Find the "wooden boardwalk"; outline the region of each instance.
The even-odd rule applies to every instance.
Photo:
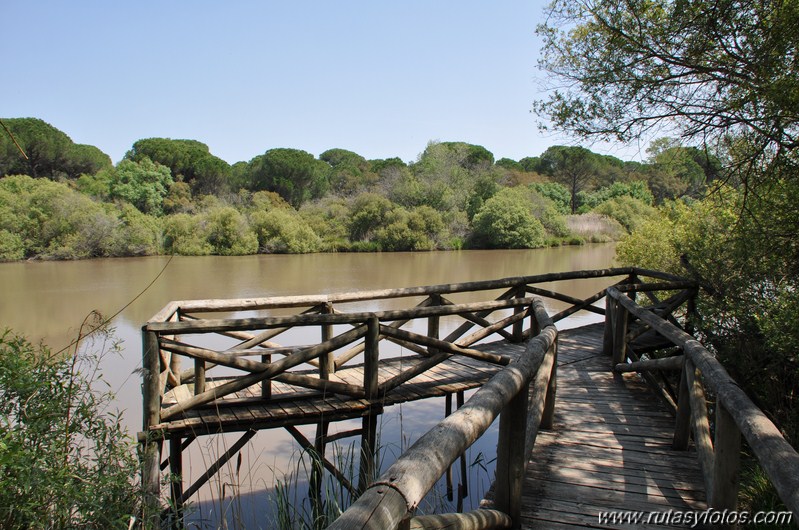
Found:
[[[611,359],[602,353],[602,325],[593,325],[561,332],[559,337],[557,391],[554,430],[539,432],[529,463],[524,483],[522,520],[523,528],[648,528],[643,524],[600,524],[598,516],[603,511],[667,511],[704,510],[706,506],[703,482],[695,451],[676,451],[671,448],[675,419],[649,390],[637,374],[614,374],[609,370]],[[663,524],[650,528],[669,528]]]

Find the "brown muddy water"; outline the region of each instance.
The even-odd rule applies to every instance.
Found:
[[[140,376],[135,372],[141,365],[140,326],[171,300],[254,297],[325,293],[450,283],[578,270],[612,267],[615,250],[612,244],[528,250],[464,251],[415,253],[272,255],[229,257],[163,257],[106,259],[69,262],[29,262],[0,264],[0,326],[25,335],[33,342],[43,341],[53,350],[60,350],[78,337],[81,324],[93,310],[107,318],[120,312],[111,322],[115,337],[121,340],[121,352],[106,354],[100,366],[105,380],[117,396],[116,403],[132,436],[141,426]],[[274,477],[283,478],[297,469],[300,450],[291,437],[281,429],[260,432],[243,452],[241,465],[234,459],[226,471],[201,491],[190,526],[208,528],[227,527],[270,528],[268,491],[273,487]],[[405,405],[382,416],[381,445],[386,452],[385,467],[407,446],[443,418],[443,399]],[[490,431],[468,454],[471,498],[476,503],[492,480],[495,437]],[[188,476],[183,484],[191,483],[235,439],[227,436],[210,436],[195,444],[183,463]],[[583,298],[600,290],[608,280],[558,283],[558,291]],[[596,320],[594,315],[577,314],[567,326]],[[82,348],[107,349],[103,342],[87,340]],[[335,426],[339,430],[353,429],[354,425],[343,422]],[[386,306],[360,307],[369,311]],[[302,429],[312,439],[313,429]]]

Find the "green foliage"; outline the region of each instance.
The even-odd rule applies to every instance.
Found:
[[[655,215],[655,208],[638,199],[628,195],[620,195],[601,203],[592,210],[598,213],[604,215],[617,221],[624,227],[627,232],[632,232],[647,219]]]
[[[475,216],[473,220],[474,229],[472,242],[472,246],[483,248],[534,248],[543,246],[545,233],[543,225],[533,214],[528,198],[524,192],[515,188],[505,188],[489,199],[485,203]]]
[[[530,188],[542,196],[547,198],[552,201],[556,209],[560,214],[565,215],[571,213],[571,196],[568,188],[556,182],[531,183]]]
[[[329,168],[326,163],[316,159],[311,154],[297,149],[279,148],[270,150],[265,153],[254,158],[249,163],[247,169],[247,189],[254,191],[266,190],[278,193],[290,204],[295,208],[299,208],[303,203],[311,199],[322,197],[328,189]]]
[[[350,232],[350,209],[345,199],[330,197],[311,203],[306,203],[299,212],[305,222],[321,239],[321,245],[319,250],[330,252],[349,250],[350,246],[349,236]]]
[[[206,235],[207,242],[210,246],[213,254],[220,255],[240,255],[255,254],[258,249],[258,239],[256,235],[250,228],[246,218],[237,210],[228,206],[212,208],[204,214]]]
[[[322,240],[297,212],[292,209],[278,208],[267,210],[257,210],[250,214],[250,224],[257,237],[259,252],[276,253],[309,253],[319,251],[322,247]]]
[[[73,143],[69,136],[42,120],[35,118],[13,118],[2,120],[26,155],[26,159],[5,131],[0,129],[0,175],[26,174],[35,178],[41,177],[56,178],[62,176],[74,179],[83,173],[92,173],[111,166],[111,159],[95,147]]]
[[[525,171],[524,167],[518,162],[509,158],[501,158],[495,162],[495,165],[502,168],[517,171]]]
[[[585,190],[591,189],[597,185],[608,164],[602,157],[582,147],[572,146],[554,146],[549,148],[542,154],[539,165],[541,171],[558,183],[566,187],[570,194],[570,208],[572,214],[576,213],[579,206],[578,193]]]
[[[138,488],[136,484],[138,466],[133,443],[126,435],[119,416],[107,411],[113,396],[93,391],[92,384],[102,378],[97,372],[97,357],[85,352],[64,358],[53,356],[47,349],[34,347],[27,341],[6,331],[0,335],[0,527],[8,529],[46,529],[53,528],[126,529],[137,511]]]
[[[0,229],[17,235],[23,244],[25,257],[37,257],[51,259],[69,259],[99,257],[115,255],[115,232],[119,225],[116,212],[109,212],[100,204],[60,183],[23,176],[12,176],[0,179]]]
[[[182,213],[167,216],[163,220],[164,249],[167,254],[190,255],[208,255],[213,253],[213,247],[207,242],[205,225],[199,216]]]
[[[537,30],[545,41],[540,65],[552,75],[552,84],[570,88],[548,91],[548,99],[537,103],[534,109],[557,129],[570,131],[582,137],[628,141],[665,126],[683,138],[715,149],[735,137],[747,137],[759,149],[752,151],[752,168],[773,159],[791,158],[799,139],[799,118],[794,110],[799,106],[799,62],[784,58],[797,56],[796,24],[799,19],[799,5],[779,0],[698,0],[688,4],[669,0],[635,2],[556,0],[549,5],[545,23]]]
[[[20,236],[5,229],[0,229],[0,261],[9,261],[20,260],[25,257],[25,247],[24,242]]]
[[[750,200],[748,212],[742,215],[743,193],[727,188],[721,188],[707,199],[688,205],[678,203],[664,212],[662,219],[647,221],[617,248],[622,263],[654,267],[692,276],[705,285],[707,295],[700,298],[701,329],[733,377],[773,416],[794,443],[799,439],[799,406],[795,396],[799,395],[799,358],[796,353],[799,346],[799,278],[796,265],[799,253],[793,236],[781,236],[795,231],[799,222],[794,201],[799,199],[799,186],[783,182],[781,186]],[[682,260],[689,265],[687,270],[681,266]]]
[[[226,162],[211,154],[207,145],[195,140],[160,138],[140,139],[134,143],[131,150],[126,153],[125,158],[139,163],[145,158],[169,168],[173,178],[177,182],[182,175],[182,180],[191,186],[193,192],[197,195],[207,193],[219,194],[227,190],[229,184],[231,169]]]
[[[108,179],[109,193],[110,198],[123,200],[132,204],[142,212],[153,215],[160,215],[163,211],[163,202],[173,183],[172,177],[168,168],[143,157],[137,162],[126,160],[121,161],[115,169],[110,170],[110,175]]]
[[[387,217],[385,224],[376,231],[375,240],[383,251],[422,251],[435,249],[444,231],[444,223],[439,212],[427,206],[420,206],[410,211],[400,208],[392,210]]]
[[[646,205],[651,205],[655,202],[653,195],[644,181],[633,181],[629,182],[615,182],[609,186],[602,187],[592,193],[586,192],[582,192],[578,194],[578,201],[580,204],[579,212],[584,213],[593,210],[602,203],[618,197],[630,197],[636,199]]]
[[[380,227],[385,225],[389,219],[389,215],[395,207],[386,197],[372,193],[362,193],[354,199],[351,207],[350,236],[350,240],[354,242],[358,241],[371,240],[376,230]]]
[[[330,192],[340,196],[351,196],[359,192],[364,191],[376,183],[379,177],[372,169],[372,165],[364,158],[354,152],[342,149],[331,149],[322,153],[318,158],[331,166],[328,179]]]

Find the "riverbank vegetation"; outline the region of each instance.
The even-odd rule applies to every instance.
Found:
[[[0,260],[60,259],[167,254],[196,255],[228,255],[357,251],[419,251],[470,248],[526,248],[616,240],[654,214],[654,206],[676,197],[696,197],[716,176],[716,162],[703,153],[666,139],[653,143],[648,163],[626,162],[579,147],[553,146],[537,157],[497,160],[485,147],[461,142],[430,142],[414,162],[407,163],[397,158],[370,160],[346,149],[330,149],[317,156],[297,149],[273,148],[247,162],[228,163],[210,153],[209,148],[198,141],[155,138],[138,140],[116,166],[98,148],[74,144],[65,133],[36,118],[2,119],[7,131],[0,138]]]
[[[35,347],[23,338],[6,331],[0,333],[0,527],[7,529],[47,529],[52,528],[127,529],[135,522],[139,503],[138,466],[134,442],[128,437],[119,416],[110,411],[112,396],[99,388],[101,377],[97,372],[98,361],[91,346],[73,355],[54,354],[43,347]],[[97,334],[99,351],[108,353],[111,348],[101,339],[109,336],[103,332]]]
[[[629,142],[666,129],[699,152],[712,153],[715,160],[712,170],[716,184],[697,196],[700,200],[667,202],[638,226],[618,248],[621,262],[678,273],[696,279],[702,287],[698,305],[697,330],[738,383],[775,422],[795,448],[799,442],[799,182],[799,42],[795,37],[799,21],[798,3],[774,1],[695,1],[688,4],[663,0],[645,3],[571,0],[556,0],[550,5],[539,34],[545,39],[541,66],[551,74],[553,91],[534,108],[549,125],[582,138]],[[691,190],[702,183],[700,171],[696,180],[682,179]],[[649,183],[656,200],[662,195]]]

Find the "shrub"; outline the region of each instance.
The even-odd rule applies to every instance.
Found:
[[[211,209],[205,213],[207,226],[207,242],[211,246],[213,254],[224,255],[245,255],[258,253],[258,241],[256,236],[250,228],[246,218],[234,208],[229,206],[224,206]]]
[[[86,528],[127,528],[137,510],[138,489],[136,485],[138,466],[133,443],[126,435],[118,415],[106,411],[113,396],[94,392],[91,386],[93,378],[97,378],[97,357],[87,354],[78,354],[74,357],[56,357],[43,347],[35,348],[24,339],[7,331],[0,334],[0,527],[7,529]]]
[[[616,220],[625,228],[627,232],[632,232],[647,219],[655,215],[655,208],[636,198],[626,195],[622,195],[608,200],[598,205],[593,211]]]
[[[524,192],[516,188],[505,188],[486,201],[475,216],[473,220],[474,229],[472,241],[474,246],[485,248],[535,248],[543,246],[545,235],[544,227],[531,211],[531,206]]]
[[[251,213],[250,222],[256,236],[259,251],[274,253],[307,253],[320,251],[322,241],[309,225],[292,209],[284,209],[278,208],[267,211],[258,211]]]
[[[212,253],[213,249],[206,239],[206,229],[200,217],[184,213],[179,213],[167,217],[163,219],[164,233],[164,248],[166,253],[182,255],[208,255]]]

